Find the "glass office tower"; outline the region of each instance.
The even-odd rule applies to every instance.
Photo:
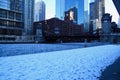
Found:
[[[73,7],[76,7],[78,11],[77,10],[78,14],[77,16],[78,18],[78,24],[80,24],[84,22],[84,0],[65,0],[65,11],[66,11]]]
[[[11,10],[10,9],[10,0],[0,0],[0,8],[5,9]]]
[[[0,35],[22,35],[23,27],[23,14],[22,7],[23,3],[22,5],[22,0],[0,0]]]
[[[24,34],[25,36],[29,36],[33,35],[33,29],[34,15],[34,0],[23,0],[24,2],[23,1],[24,5],[24,10],[23,8],[24,16]]]
[[[64,16],[65,8],[65,0],[56,0],[56,17],[58,17],[60,19],[64,20]]]
[[[78,16],[77,14],[78,20],[78,24],[84,23],[84,0],[56,0],[56,17],[61,18],[59,19],[64,19],[64,12],[68,11],[70,8],[76,7],[78,11]]]
[[[85,32],[89,32],[89,21],[90,15],[89,17],[90,13],[89,15],[90,10],[89,12],[89,6],[90,0],[84,0],[84,30]]]
[[[46,5],[44,1],[40,1],[35,4],[34,19],[35,23],[36,21],[40,21],[45,20],[46,9]]]
[[[14,40],[18,39],[18,37],[23,35],[23,31],[24,33],[24,34],[28,35],[32,35],[33,31],[32,32],[33,28],[34,12],[34,0],[0,0],[0,40]]]

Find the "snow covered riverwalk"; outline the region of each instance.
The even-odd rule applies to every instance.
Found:
[[[75,49],[60,51],[50,52],[38,54],[33,54],[16,56],[6,57],[0,57],[0,80],[99,80],[100,74],[101,76],[101,71],[102,71],[108,66],[114,62],[120,55],[120,45],[107,45],[105,46],[101,46],[86,48]],[[53,54],[50,54],[51,53]]]

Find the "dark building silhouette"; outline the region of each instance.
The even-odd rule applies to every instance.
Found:
[[[33,23],[36,25],[33,27],[37,28],[35,27],[39,24],[43,25],[42,26],[42,34],[45,40],[48,41],[57,41],[55,40],[64,41],[68,41],[77,40],[81,40],[80,37],[81,36],[83,36],[84,32],[84,27],[73,23],[67,22],[69,21],[64,21],[57,18],[54,18],[46,20],[42,21]],[[79,39],[74,39],[78,37],[79,37]],[[34,30],[35,32],[37,31],[35,30]]]
[[[110,14],[106,13],[107,14],[104,14],[101,21],[102,21],[102,34],[109,34],[113,31],[110,30],[112,29],[111,26],[112,16]]]
[[[112,33],[120,33],[120,28],[118,28],[118,24],[117,26],[116,22],[113,22],[111,23]]]

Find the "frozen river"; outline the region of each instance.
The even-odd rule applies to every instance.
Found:
[[[120,45],[103,45],[105,46],[100,46],[84,48],[81,48],[69,50],[58,51],[36,54],[24,55],[5,57],[0,57],[0,80],[99,80],[100,77],[102,72],[103,71],[110,65],[114,63],[116,59],[120,56]],[[57,45],[49,45],[47,46],[51,49],[54,49]],[[65,45],[68,49],[68,44],[63,45],[59,45],[58,43],[58,46],[65,47]],[[78,44],[75,44],[74,47],[77,47]],[[69,44],[69,49],[71,45],[72,44]],[[27,49],[27,46],[26,48],[22,46],[23,48]],[[32,48],[30,51],[31,51],[34,49]],[[14,46],[10,46],[11,48]],[[34,45],[36,46],[38,44]],[[38,45],[39,47],[40,45],[40,44]],[[32,43],[31,45],[33,46]],[[116,73],[115,71],[114,73]],[[112,80],[111,78],[110,80]],[[117,78],[116,80],[118,80]]]
[[[87,47],[101,45],[101,43],[64,43],[60,44],[0,44],[0,57],[10,56],[21,55],[26,54],[41,53],[46,52],[57,51],[64,50],[73,49]]]

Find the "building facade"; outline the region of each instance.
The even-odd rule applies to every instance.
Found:
[[[56,0],[56,15],[55,16],[60,19],[63,20],[64,20],[64,16],[65,8],[65,0]]]
[[[65,11],[69,10],[71,7],[77,7],[78,9],[77,8],[78,12],[78,16],[77,14],[78,20],[78,24],[84,23],[84,0],[79,0],[81,1],[77,0],[65,0]]]
[[[65,21],[77,24],[78,22],[78,9],[76,7],[72,7],[74,8],[70,8],[67,12],[66,10],[64,19]]]
[[[112,33],[111,23],[112,19],[112,16],[109,14],[107,13],[103,15],[102,20],[102,34],[108,34]]]
[[[84,0],[84,27],[85,31],[84,29],[85,32],[89,32],[89,17],[90,19],[89,14],[89,6],[90,0]]]
[[[22,5],[23,7],[23,2],[22,1],[24,0],[0,0],[0,39],[3,39],[4,37],[4,40],[7,35],[9,37],[5,39],[15,39],[10,37],[11,36],[18,36],[22,35],[22,33],[24,29],[23,22],[24,24],[23,17],[23,10]]]
[[[97,30],[100,35],[101,31],[100,31],[102,27],[102,22],[101,21],[102,17],[105,13],[105,0],[95,0],[94,2],[90,3],[90,22],[91,22],[93,26],[92,25],[93,28],[93,30],[96,34]]]
[[[102,17],[105,13],[105,0],[95,0],[94,6],[93,10],[94,8],[93,13],[93,19],[98,19],[98,21],[99,22],[95,23],[99,25],[95,26],[99,29],[103,28],[102,27],[101,22]]]
[[[89,32],[89,15],[87,10],[85,11],[84,12],[84,28],[85,30],[83,31],[88,32]]]
[[[83,36],[84,32],[83,29],[84,31],[84,27],[73,23],[70,23],[66,21],[61,20],[57,18],[54,18],[50,19],[43,21],[36,23],[38,22],[35,22],[37,27],[37,23],[39,26],[40,22],[44,27],[42,27],[42,32],[43,36],[46,41],[58,41],[62,42],[63,40],[63,42],[74,41],[80,41],[83,39],[79,36]]]
[[[91,2],[89,6],[90,14],[90,20],[93,20],[93,14],[94,6],[94,2]]]
[[[46,12],[45,14],[46,10],[46,6],[44,2],[45,1],[39,1],[41,2],[37,2],[35,5],[35,8],[34,21],[40,21],[45,20],[45,16]]]
[[[68,11],[70,8],[76,7],[78,11],[78,16],[77,14],[78,20],[78,24],[84,23],[84,0],[78,1],[80,0],[56,0],[56,17],[60,18],[58,19],[63,19],[64,17],[64,12]]]
[[[103,15],[104,13],[105,15],[105,0],[95,0],[94,5],[94,6],[93,10],[94,8],[93,13],[93,18],[95,19],[99,19],[100,21]]]
[[[33,29],[34,15],[34,0],[23,0],[24,2],[23,1],[24,5],[24,11],[23,9],[24,15],[24,35],[29,36],[33,34]]]

